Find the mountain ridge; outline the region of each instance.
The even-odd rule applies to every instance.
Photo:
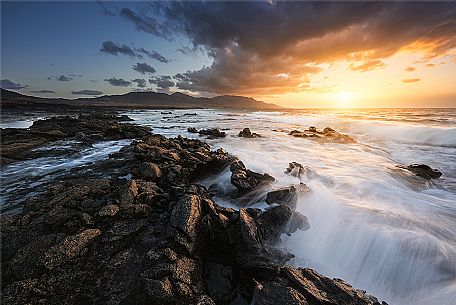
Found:
[[[150,91],[136,92],[134,91],[119,95],[104,95],[99,97],[71,99],[59,98],[51,98],[31,96],[4,89],[1,89],[1,98],[2,104],[18,102],[25,103],[59,104],[79,106],[129,107],[134,108],[212,108],[258,110],[261,109],[280,109],[280,106],[274,104],[256,100],[250,97],[231,95],[222,95],[209,98],[207,97],[195,97],[179,92],[175,92],[171,94]]]

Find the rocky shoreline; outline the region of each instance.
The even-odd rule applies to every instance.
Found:
[[[45,192],[28,200],[19,214],[1,219],[2,231],[2,304],[269,304],[386,304],[341,280],[328,278],[311,269],[292,267],[286,263],[294,256],[280,248],[280,235],[306,229],[311,225],[305,216],[294,210],[296,193],[310,191],[304,184],[270,191],[265,201],[272,206],[265,210],[250,208],[233,209],[220,206],[212,199],[207,189],[198,184],[200,180],[229,166],[232,173],[231,182],[237,189],[231,196],[241,203],[243,197],[270,186],[273,176],[250,171],[242,162],[222,149],[211,151],[209,145],[201,141],[180,137],[169,139],[152,133],[144,128],[124,123],[125,117],[93,115],[76,118],[54,118],[38,122],[20,135],[35,144],[2,152],[2,159],[6,157],[8,162],[34,157],[32,148],[63,138],[81,138],[88,142],[109,139],[131,138],[136,140],[106,160],[93,164],[90,171],[76,172],[66,179],[51,184]],[[293,163],[288,171],[292,174],[301,174],[305,169]],[[11,129],[5,141],[13,141],[13,133]],[[2,146],[9,146],[2,138]]]

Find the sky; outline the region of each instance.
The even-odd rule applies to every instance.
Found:
[[[103,2],[95,1],[73,2],[15,2],[1,1],[1,87],[25,94],[39,96],[74,98],[127,93],[133,91],[181,92],[196,96],[242,95],[288,107],[456,107],[456,2],[284,2],[262,1],[240,2]]]

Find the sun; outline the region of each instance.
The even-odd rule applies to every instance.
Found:
[[[356,94],[355,92],[345,91],[340,91],[335,94],[335,103],[336,101],[338,107],[342,108],[346,108],[353,107],[353,101],[356,96]]]

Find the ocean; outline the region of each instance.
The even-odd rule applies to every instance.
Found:
[[[425,304],[453,305],[456,295],[456,109],[311,109],[268,112],[192,109],[188,110],[136,110],[123,113],[134,119],[134,123],[152,127],[154,132],[170,137],[183,136],[193,138],[201,138],[196,134],[187,132],[188,126],[199,129],[216,127],[228,133],[225,138],[206,140],[213,149],[222,148],[239,157],[250,170],[273,175],[276,179],[273,188],[304,182],[310,187],[311,192],[299,198],[298,210],[308,217],[311,228],[306,231],[299,231],[291,236],[283,236],[281,247],[296,255],[290,263],[296,266],[313,268],[327,276],[343,279],[392,305]],[[2,176],[3,207],[16,204],[8,201],[8,194],[22,192],[27,197],[28,184],[42,183],[65,173],[69,168],[104,158],[129,142],[100,142],[93,147],[64,158],[45,157],[38,160],[20,162],[3,167]],[[289,130],[304,130],[311,126],[321,129],[330,127],[355,139],[355,144],[324,143],[288,135]],[[415,163],[426,164],[443,172],[441,179],[430,181],[416,178],[397,166]],[[230,173],[228,169],[217,175],[200,182],[209,187],[216,185],[221,189],[230,190]],[[293,161],[309,167],[309,173],[301,179],[284,174],[288,164]],[[253,139],[239,138],[237,134],[246,126],[263,137]],[[2,127],[28,127],[33,120],[5,121]],[[226,197],[214,198],[221,205],[239,208],[234,201]],[[266,202],[258,202],[254,207],[267,208]],[[57,145],[75,145],[70,142]]]

